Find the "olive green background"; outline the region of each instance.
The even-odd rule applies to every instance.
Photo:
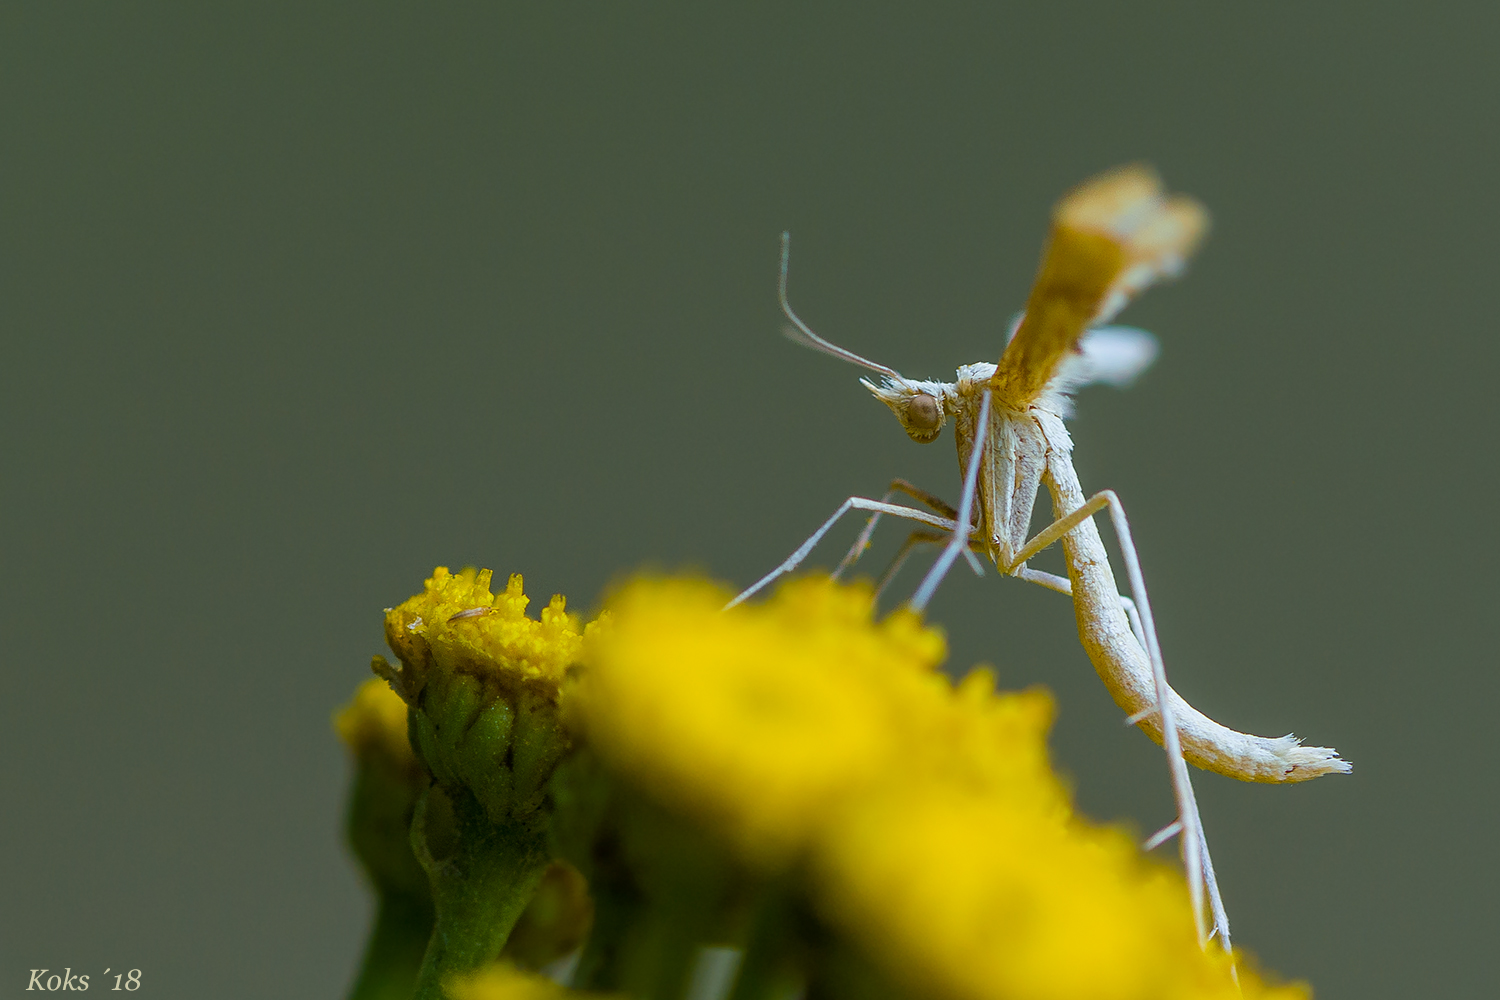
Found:
[[[348,984],[370,907],[338,835],[347,763],[328,723],[381,649],[381,609],[404,599],[437,564],[525,572],[535,608],[559,590],[585,611],[632,569],[695,567],[742,586],[773,566],[850,493],[877,495],[898,474],[957,498],[951,436],[920,448],[856,382],[857,371],[780,338],[774,285],[778,233],[794,232],[793,299],[815,330],[915,377],[949,377],[957,364],[994,358],[1033,273],[1050,205],[1065,188],[1114,163],[1145,159],[1212,209],[1216,228],[1184,281],[1150,293],[1122,317],[1159,334],[1161,360],[1132,390],[1089,389],[1072,424],[1084,486],[1119,490],[1132,517],[1173,678],[1185,697],[1229,725],[1339,747],[1356,771],[1293,787],[1250,786],[1203,774],[1198,788],[1238,942],[1327,998],[1492,995],[1496,919],[1494,470],[1500,14],[1482,7],[1183,4],[960,6],[879,15],[867,7],[487,8],[12,5],[0,12],[0,504],[4,725],[0,729],[0,996],[20,995],[30,968],[143,969],[142,997],[336,997]],[[989,660],[1007,685],[1048,684],[1061,702],[1053,746],[1087,811],[1150,831],[1172,816],[1160,751],[1125,727],[1079,647],[1067,600],[1017,582],[958,571],[933,604],[958,667]],[[855,533],[852,521],[817,557],[826,566]]]

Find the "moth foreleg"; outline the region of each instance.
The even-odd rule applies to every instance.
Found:
[[[889,488],[881,498],[881,502],[889,502],[899,491],[930,507],[939,514],[951,520],[957,521],[957,511],[940,498],[903,479],[897,478],[892,481]],[[873,512],[853,544],[832,574],[833,578],[837,579],[860,558],[869,547],[877,524],[882,516],[882,512]],[[881,576],[879,587],[883,586],[899,567],[899,562],[894,562]],[[969,561],[977,576],[983,574],[982,567],[974,557],[972,543]],[[905,545],[898,560],[902,562],[911,553]],[[912,544],[909,537],[907,545]]]
[[[800,546],[782,563],[736,597],[726,605],[726,610],[741,603],[778,578],[796,569],[835,524],[850,510],[858,509],[896,516],[928,525],[949,533],[954,532],[956,528],[955,521],[919,509],[861,497],[850,497]]]

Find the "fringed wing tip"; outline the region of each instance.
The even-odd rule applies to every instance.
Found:
[[[1303,746],[1291,735],[1284,738],[1292,744],[1281,756],[1285,768],[1281,781],[1290,783],[1308,780],[1327,774],[1352,772],[1352,763],[1340,758],[1337,751],[1332,748]]]

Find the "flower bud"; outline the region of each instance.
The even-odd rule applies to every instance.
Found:
[[[398,670],[378,656],[373,669],[388,678],[412,708],[411,729],[415,750],[439,784],[451,795],[461,787],[473,795],[496,826],[521,823],[534,829],[545,822],[546,784],[571,742],[557,715],[560,683],[581,649],[583,635],[577,617],[566,612],[564,597],[555,595],[538,620],[527,618],[521,576],[511,576],[504,594],[490,594],[491,571],[467,569],[454,576],[440,566],[421,593],[386,613],[386,640],[402,664]]]
[[[572,744],[557,714],[561,683],[582,646],[583,634],[577,618],[566,613],[564,598],[556,595],[537,621],[527,617],[521,576],[513,575],[500,596],[490,594],[491,571],[465,570],[455,575],[439,567],[420,593],[385,614],[386,641],[401,662],[399,669],[378,656],[371,666],[388,680],[408,705],[411,744],[435,782],[418,798],[411,826],[411,844],[432,885],[437,920],[417,981],[417,1000],[438,1000],[452,975],[471,972],[498,958],[552,861],[546,835],[552,812],[547,785]]]

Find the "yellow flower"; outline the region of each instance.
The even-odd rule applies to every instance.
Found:
[[[569,990],[544,976],[520,970],[506,963],[495,963],[474,974],[451,978],[445,985],[445,993],[453,1000],[555,1000],[601,998],[609,995]]]
[[[420,593],[385,613],[386,641],[402,663],[399,669],[377,656],[372,668],[390,681],[407,704],[412,747],[433,778],[417,800],[410,825],[410,844],[430,884],[436,920],[417,983],[416,996],[436,997],[450,975],[470,971],[499,956],[551,860],[548,836],[553,810],[547,787],[573,744],[559,716],[560,684],[583,646],[584,633],[576,616],[568,614],[563,596],[555,596],[537,620],[527,617],[521,576],[512,575],[503,594],[490,593],[491,571],[467,569],[455,575],[439,566]]]
[[[556,687],[581,649],[582,635],[577,617],[567,613],[565,597],[556,594],[537,620],[526,617],[527,599],[520,574],[511,574],[505,592],[496,597],[489,591],[493,571],[467,568],[454,576],[446,567],[437,567],[422,592],[386,612],[386,639],[403,664],[403,684],[408,698],[416,695],[434,667],[483,677],[502,674],[516,681],[538,682]]]
[[[982,667],[971,671],[954,687],[942,686],[936,698],[909,706],[900,736],[905,751],[885,774],[880,788],[905,794],[905,790],[941,786],[1003,802],[1013,813],[1022,811],[1056,825],[1073,814],[1067,788],[1052,770],[1045,740],[1056,712],[1053,698],[1040,687],[1020,692],[995,692],[993,672]]]
[[[372,678],[361,684],[351,702],[334,715],[334,726],[342,740],[358,758],[370,754],[380,754],[395,764],[416,766],[407,735],[407,705],[382,679]]]
[[[768,603],[722,611],[727,593],[702,581],[642,581],[629,586],[611,602],[612,618],[586,653],[587,673],[569,701],[591,745],[611,768],[658,801],[704,825],[753,863],[778,868],[794,858],[847,798],[877,782],[889,783],[905,773],[927,781],[933,774],[1063,818],[1069,811],[1066,793],[1049,768],[1044,739],[1053,714],[1051,698],[1042,690],[996,696],[989,671],[975,671],[956,689],[934,668],[946,653],[942,635],[903,610],[875,623],[871,591],[863,585],[840,586],[825,578],[806,578],[783,586]]]
[[[1199,948],[1184,881],[1178,873],[1147,860],[1122,832],[1083,824],[1047,822],[1001,798],[967,793],[953,786],[912,787],[864,798],[830,829],[815,866],[815,906],[883,969],[921,994],[963,1000],[1022,998],[1041,1000],[1163,1000],[1240,997],[1222,952]],[[1300,987],[1266,992],[1252,972],[1241,972],[1245,996],[1304,997]]]
[[[977,669],[956,686],[933,669],[944,655],[942,636],[905,612],[874,622],[869,588],[807,578],[784,586],[768,603],[721,612],[727,594],[701,581],[640,581],[611,601],[612,616],[586,647],[584,676],[567,698],[567,709],[598,756],[617,777],[763,869],[784,869],[801,860],[812,905],[832,929],[891,979],[917,995],[956,1000],[1105,1000],[1239,997],[1227,956],[1199,947],[1184,881],[1174,870],[1146,859],[1124,832],[1088,824],[1073,814],[1065,786],[1052,770],[1045,745],[1054,707],[1046,692],[996,693],[990,671]],[[1245,996],[1303,997],[1301,986],[1269,991],[1248,969],[1242,973]]]
[[[840,586],[810,578],[787,585],[768,604],[721,611],[729,595],[711,584],[694,581],[637,581],[610,602],[611,619],[586,652],[584,680],[569,695],[569,709],[594,749],[610,769],[660,803],[707,827],[753,864],[776,867],[791,860],[835,799],[877,778],[900,751],[898,736],[913,703],[934,700],[949,686],[932,668],[945,652],[941,636],[904,613],[873,625],[870,589]]]
[[[577,659],[584,641],[579,619],[567,612],[563,595],[554,596],[538,620],[527,617],[521,575],[512,575],[503,594],[490,593],[491,571],[467,569],[456,575],[439,566],[420,593],[386,612],[386,640],[401,662],[399,670],[377,656],[373,665],[376,673],[390,680],[412,708],[412,737],[416,751],[440,785],[450,792],[461,787],[474,795],[496,825],[516,821],[535,825],[544,819],[545,785],[570,744],[557,713],[559,688],[569,665]]]

